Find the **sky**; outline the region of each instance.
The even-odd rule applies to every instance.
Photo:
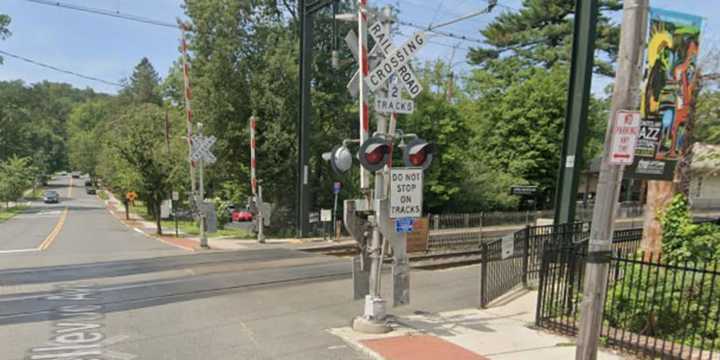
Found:
[[[0,41],[0,50],[5,51],[64,69],[115,82],[119,82],[130,75],[134,66],[144,57],[148,57],[163,78],[178,55],[179,34],[177,30],[29,2],[25,0],[0,0],[0,13],[10,15],[12,36],[4,41]],[[484,0],[369,0],[372,6],[390,4],[399,8],[401,20],[421,25],[436,24],[482,9],[488,5]],[[178,17],[184,16],[180,0],[62,0],[66,3],[116,11],[171,23]],[[57,72],[5,56],[5,63],[0,66],[0,80],[23,79],[27,84],[45,80],[69,83],[81,88],[90,87],[100,92],[117,93],[117,87]],[[717,49],[720,38],[720,0],[651,0],[651,6],[672,10],[698,14],[717,14],[712,18],[706,18],[701,48],[713,43]],[[452,63],[458,72],[467,72],[472,68],[466,63],[467,48],[479,45],[474,42],[434,36],[418,56],[420,61],[441,59]],[[499,4],[491,14],[479,16],[442,29],[447,32],[478,39],[482,38],[479,31],[501,12],[519,8],[522,0],[499,0]],[[596,78],[593,83],[593,91],[599,94],[612,79]],[[408,36],[418,30],[402,25],[399,32]],[[400,35],[394,40],[398,46],[405,39]]]

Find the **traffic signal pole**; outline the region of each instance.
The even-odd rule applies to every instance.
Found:
[[[625,0],[623,6],[623,17],[618,62],[611,107],[606,135],[592,223],[583,290],[583,299],[581,306],[580,321],[576,352],[576,360],[594,360],[597,356],[597,351],[603,316],[603,305],[607,286],[613,228],[623,170],[621,166],[610,164],[609,160],[614,115],[620,110],[635,109],[639,103],[639,90],[642,72],[642,45],[645,37],[648,9],[648,0]]]

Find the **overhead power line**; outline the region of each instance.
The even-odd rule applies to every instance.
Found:
[[[139,16],[135,15],[127,14],[116,11],[97,8],[94,8],[56,1],[44,0],[26,0],[26,1],[39,4],[64,8],[83,12],[101,15],[118,18],[153,25],[164,27],[177,29],[179,26],[176,24]]]
[[[484,45],[486,43],[482,40],[477,38],[470,37],[462,34],[457,34],[440,30],[430,29],[429,32],[442,36],[455,39],[471,42],[473,42]],[[399,24],[421,30],[428,31],[428,26],[424,26],[419,24],[414,23],[405,21],[398,21]]]
[[[33,60],[22,56],[10,53],[6,51],[0,50],[0,54],[20,60],[38,66],[53,70],[59,72],[94,81],[117,87],[122,87],[123,85],[119,83],[102,79],[96,77],[85,75],[72,71],[60,68],[50,65]]]

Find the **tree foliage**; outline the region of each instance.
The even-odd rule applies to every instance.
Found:
[[[524,0],[520,11],[507,11],[496,17],[492,23],[481,31],[489,46],[473,48],[469,54],[470,61],[478,65],[485,66],[492,62],[502,62],[510,58],[515,58],[530,66],[538,65],[549,69],[558,64],[569,64],[571,53],[574,28],[575,0]],[[613,24],[608,15],[623,8],[620,0],[599,0],[599,7],[601,12],[598,18],[596,48],[603,55],[595,60],[595,72],[605,75],[612,75],[614,72],[612,64],[617,58],[619,39],[619,26]]]
[[[148,58],[143,57],[140,62],[136,65],[132,74],[125,87],[121,92],[122,97],[134,103],[152,103],[158,105],[162,105],[162,98],[160,92],[160,77],[150,62]]]
[[[697,104],[696,115],[696,129],[693,136],[696,141],[708,144],[720,144],[720,91],[708,91],[700,94]]]
[[[26,190],[30,188],[35,178],[36,169],[32,167],[30,158],[21,158],[14,156],[0,163],[0,201],[5,202],[9,202],[18,200]]]

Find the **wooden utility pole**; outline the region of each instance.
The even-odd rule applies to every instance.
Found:
[[[576,360],[596,360],[598,343],[602,325],[603,305],[606,288],[614,221],[618,200],[623,170],[622,167],[610,164],[609,157],[614,116],[620,110],[635,109],[639,103],[639,89],[642,71],[642,48],[645,36],[648,12],[648,0],[624,0],[623,15],[618,63],[609,121],[606,133],[597,194],[594,210],[584,283],[583,300],[581,307],[581,317],[576,352]]]

